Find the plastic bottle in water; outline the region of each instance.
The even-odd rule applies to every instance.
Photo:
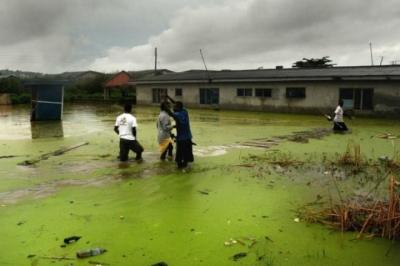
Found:
[[[93,249],[81,251],[77,251],[77,254],[76,254],[78,258],[84,258],[93,256],[101,254],[107,251],[106,249],[99,248],[95,248]]]

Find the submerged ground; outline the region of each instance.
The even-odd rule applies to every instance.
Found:
[[[379,157],[395,157],[400,148],[400,120],[354,118],[346,121],[352,134],[332,134],[331,125],[322,114],[312,116],[205,110],[189,110],[194,138],[195,161],[184,171],[177,169],[173,161],[160,161],[157,148],[155,122],[159,112],[157,107],[136,107],[133,112],[139,121],[138,138],[145,149],[143,162],[120,163],[116,158],[118,151],[118,136],[112,131],[115,119],[122,107],[66,105],[62,122],[29,122],[29,106],[0,106],[0,224],[0,265],[143,265],[151,265],[161,262],[172,265],[400,265],[400,243],[377,237],[371,239],[362,237],[356,242],[357,232],[339,232],[321,224],[307,223],[298,212],[301,207],[318,208],[341,196],[347,198],[367,195],[376,185],[376,181],[385,177],[390,170],[380,166]],[[375,166],[355,174],[337,164],[338,160],[356,142],[360,147],[363,161]],[[76,251],[99,247],[107,249],[105,254],[84,259],[76,259]],[[386,199],[388,194],[388,183],[385,179],[379,191],[374,192],[375,199]],[[72,236],[81,236],[77,242],[65,245],[63,239]],[[397,138],[389,139],[379,137],[388,133]],[[72,148],[68,151],[50,154],[63,148]],[[399,179],[397,170],[390,173]]]

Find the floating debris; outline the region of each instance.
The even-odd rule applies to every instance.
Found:
[[[73,243],[77,241],[82,237],[78,236],[70,236],[72,237],[65,238],[64,241],[65,244],[69,244]]]
[[[265,239],[268,241],[273,242],[275,241],[271,240],[268,236],[265,236]]]
[[[102,265],[106,266],[111,264],[95,261],[93,261],[91,260],[87,263],[92,264],[93,264],[97,266],[104,266]]]
[[[209,192],[205,191],[195,190],[198,192],[205,195],[209,195]]]
[[[247,256],[247,253],[243,252],[236,254],[232,257],[233,260],[236,261]]]
[[[150,265],[152,266],[168,266],[168,264],[164,262],[160,262],[158,263]]]
[[[94,249],[79,251],[76,252],[76,256],[79,258],[85,258],[102,254],[108,251],[106,249],[98,248],[94,248]]]
[[[386,139],[396,139],[397,137],[393,135],[388,133],[386,133],[378,135],[378,137]]]
[[[247,245],[245,243],[238,239],[236,239],[237,243],[238,243],[244,246]]]
[[[23,221],[19,221],[17,224],[18,226],[22,225],[28,221],[25,220]]]

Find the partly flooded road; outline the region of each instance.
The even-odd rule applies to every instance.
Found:
[[[122,110],[120,106],[97,106],[65,105],[63,120],[58,122],[29,122],[29,106],[0,106],[0,265],[149,265],[164,262],[168,265],[400,265],[400,244],[376,236],[370,241],[367,236],[353,242],[359,233],[333,231],[327,226],[306,222],[297,210],[305,206],[312,209],[339,199],[338,190],[343,198],[368,194],[387,173],[389,169],[376,167],[355,175],[335,164],[353,142],[359,145],[363,161],[379,165],[379,157],[395,158],[400,149],[400,121],[357,118],[346,122],[352,134],[332,134],[331,125],[322,114],[313,116],[189,109],[195,145],[195,162],[184,171],[177,169],[173,161],[160,161],[156,136],[156,121],[159,111],[158,107],[135,107],[133,114],[138,118],[138,139],[145,149],[143,162],[129,161],[123,164],[116,159],[118,152],[118,137],[113,131],[115,119]],[[107,249],[106,253],[86,259],[76,259],[76,252],[98,247]],[[379,193],[374,194],[375,199],[387,199],[388,182],[383,181]],[[76,243],[64,244],[63,239],[72,236],[82,236]],[[399,181],[399,169],[391,172]],[[392,138],[381,138],[382,134],[391,134]]]

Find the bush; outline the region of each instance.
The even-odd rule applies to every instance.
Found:
[[[15,94],[11,94],[11,98],[12,104],[25,104],[30,103],[31,98],[30,94],[24,93],[19,95]]]

